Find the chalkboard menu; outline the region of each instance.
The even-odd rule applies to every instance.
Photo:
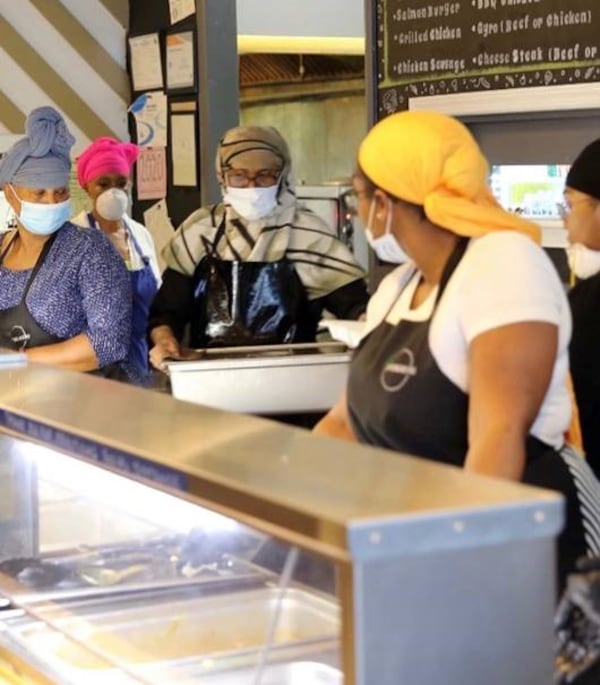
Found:
[[[408,107],[409,99],[414,97],[569,84],[600,81],[600,0],[376,0],[377,100],[378,118]]]

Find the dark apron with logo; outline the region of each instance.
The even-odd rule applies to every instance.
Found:
[[[28,310],[26,303],[26,298],[35,279],[48,254],[57,234],[53,233],[46,241],[34,266],[31,271],[20,301],[16,306],[0,311],[0,346],[19,351],[61,342],[65,339],[48,332],[42,328]],[[2,264],[17,235],[16,233],[0,256],[0,264]]]
[[[434,312],[427,321],[402,321],[393,326],[384,320],[362,341],[353,358],[348,381],[347,404],[352,427],[359,441],[443,463],[462,467],[468,450],[468,419],[469,397],[443,374],[429,348],[429,331]],[[576,488],[565,461],[555,449],[531,435],[526,440],[526,461],[523,482],[555,490],[564,494],[567,500],[567,526],[559,538],[559,575],[562,581],[574,565],[576,558],[587,550]],[[462,239],[446,264],[440,283],[434,311],[454,271],[465,253],[468,241]]]
[[[190,326],[190,343],[193,348],[273,344],[314,341],[319,318],[311,310],[304,287],[298,276],[294,264],[285,258],[271,262],[253,262],[238,260],[223,260],[218,257],[217,246],[226,233],[224,220],[216,233],[214,242],[204,241],[206,254],[198,265],[193,276],[194,300]]]
[[[150,305],[158,289],[158,284],[150,263],[149,257],[145,255],[126,221],[123,222],[132,244],[143,263],[143,268],[129,271],[132,295],[132,330],[131,341],[127,359],[132,366],[140,375],[139,381],[143,382],[149,370],[148,344],[146,335]],[[99,229],[93,216],[90,212],[87,218],[90,226]]]

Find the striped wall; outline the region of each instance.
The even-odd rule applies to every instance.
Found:
[[[23,133],[25,116],[34,107],[49,104],[61,111],[77,141],[73,151],[75,155],[92,140],[101,135],[111,135],[118,138],[127,138],[127,108],[129,104],[129,83],[126,71],[126,28],[128,16],[128,0],[0,0],[0,133]]]

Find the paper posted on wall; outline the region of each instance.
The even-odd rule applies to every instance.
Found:
[[[171,238],[173,237],[174,229],[168,214],[168,209],[166,200],[161,200],[143,212],[144,220],[144,224],[152,236],[155,246],[159,267],[161,272],[165,269],[166,265],[162,257],[162,250]]]
[[[132,81],[134,91],[142,91],[163,88],[164,83],[160,50],[159,33],[152,33],[129,38]]]
[[[194,114],[171,114],[171,154],[173,174],[173,185],[195,187],[198,181],[196,155],[196,119]]]
[[[137,138],[136,143],[143,147],[156,147],[154,148],[166,147],[167,143],[167,98],[165,92],[151,92],[140,95],[131,105],[129,110],[133,115],[136,122]]]
[[[164,147],[155,148],[143,147],[137,161],[137,196],[139,200],[147,200],[162,199],[166,197],[167,191],[167,174],[166,151]]]
[[[190,15],[195,14],[196,9],[195,4],[195,0],[169,0],[169,5],[171,24],[175,24]]]

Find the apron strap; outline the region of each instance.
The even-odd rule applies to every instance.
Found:
[[[8,242],[8,243],[5,248],[0,255],[0,264],[2,264],[4,260],[10,249],[14,243],[18,235],[18,231],[15,231],[14,235],[12,236]]]
[[[31,272],[23,293],[21,300],[21,302],[24,302],[37,274],[42,266],[56,238],[58,231],[51,235],[45,243]]]
[[[22,304],[25,300],[32,284],[36,276],[44,262],[47,255],[56,237],[58,232],[54,232],[45,243],[32,269],[28,279],[20,301]],[[2,264],[8,252],[14,243],[19,233],[16,231],[5,248],[0,255],[0,264]]]
[[[463,257],[469,242],[469,238],[461,237],[447,261],[444,267],[440,281],[434,307],[436,307],[454,271]],[[379,324],[386,320],[397,303],[400,294],[398,294],[379,321]],[[407,277],[403,289],[412,279],[417,272],[416,266]]]
[[[466,251],[470,239],[466,237],[460,237],[458,242],[446,263],[440,281],[435,304],[437,305],[453,273],[463,257]]]
[[[122,220],[125,227],[127,234],[140,258],[147,267],[150,261],[148,256],[144,254],[136,238],[127,221],[128,220]]]
[[[238,251],[233,247],[226,234],[226,210],[218,227],[214,238],[212,244],[211,250],[209,254],[216,259],[220,259],[218,255],[218,245],[224,237],[234,256],[234,261],[243,261]]]

